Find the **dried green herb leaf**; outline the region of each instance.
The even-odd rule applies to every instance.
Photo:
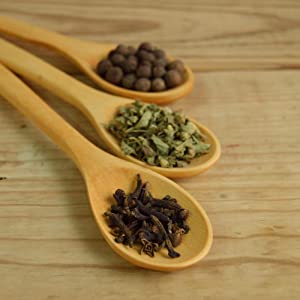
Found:
[[[134,157],[151,165],[155,165],[163,167],[183,167],[195,157],[208,153],[210,148],[209,144],[205,143],[205,137],[192,122],[188,120],[182,112],[173,112],[167,107],[162,108],[154,104],[144,104],[140,102],[135,102],[132,105],[121,107],[116,117],[110,123],[107,127],[110,132],[120,141],[121,148],[125,154],[134,156]]]
[[[127,155],[135,154],[136,153],[134,149],[128,145],[125,141],[122,141],[121,144],[121,148],[123,152]]]
[[[211,145],[206,143],[200,142],[199,143],[194,146],[194,147],[198,154],[199,153],[208,153],[210,149]]]
[[[159,153],[163,155],[168,155],[169,149],[169,148],[168,144],[164,143],[161,139],[154,135],[153,136],[152,134],[151,139],[154,143]]]
[[[151,118],[152,118],[152,112],[148,110],[142,115],[142,116],[139,121],[135,124],[135,128],[145,128],[147,127],[149,123]]]

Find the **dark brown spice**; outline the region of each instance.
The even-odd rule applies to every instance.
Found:
[[[166,85],[168,88],[172,88],[177,86],[181,84],[182,82],[182,77],[180,73],[176,70],[169,70],[164,77],[166,84]]]
[[[113,65],[117,66],[121,66],[125,59],[124,55],[121,54],[116,52],[117,53],[112,54],[110,58],[110,62],[111,61]]]
[[[167,59],[163,58],[159,58],[153,62],[153,65],[156,66],[161,66],[165,67],[168,63]]]
[[[132,46],[128,46],[129,55],[135,55],[137,50],[136,49],[136,48]]]
[[[173,69],[178,71],[179,73],[184,74],[185,70],[185,68],[183,62],[179,60],[177,60],[170,62],[167,66],[168,70],[173,70]]]
[[[115,84],[119,84],[121,81],[123,76],[123,72],[121,68],[119,67],[112,67],[108,69],[105,76],[105,79],[110,82]]]
[[[162,200],[154,198],[149,191],[147,182],[143,184],[139,174],[137,177],[137,185],[134,191],[128,195],[121,189],[116,190],[113,196],[117,204],[113,204],[110,209],[104,215],[106,218],[112,234],[114,236],[117,243],[122,243],[131,247],[135,245],[140,245],[141,252],[153,257],[157,251],[163,248],[167,248],[168,254],[171,258],[175,258],[181,255],[173,249],[182,243],[182,238],[186,231],[182,226],[187,226],[181,216],[186,217],[187,213],[182,213],[188,210],[182,208],[179,204],[174,202],[173,198],[166,196]],[[174,216],[173,220],[164,214],[168,214]],[[146,200],[147,204],[142,202]]]
[[[143,50],[150,51],[150,52],[154,50],[154,48],[151,43],[147,42],[144,42],[140,44],[139,49],[139,50]]]
[[[137,55],[140,61],[149,61],[151,62],[155,61],[155,57],[154,54],[145,50],[139,50],[137,53]]]
[[[152,80],[151,85],[151,90],[157,92],[162,91],[166,89],[166,85],[164,80],[161,78],[156,78]]]
[[[119,44],[116,49],[116,53],[117,52],[123,55],[124,56],[128,56],[130,54],[130,50],[129,49],[126,45],[120,44]]]
[[[155,56],[155,57],[159,59],[160,58],[166,59],[166,55],[164,50],[158,49],[157,49],[153,51],[153,53]]]
[[[111,66],[112,68],[112,64],[110,60],[109,59],[105,59],[101,61],[100,61],[98,65],[97,66],[97,73],[100,75],[105,75],[107,71]]]
[[[149,79],[145,78],[140,78],[135,82],[134,87],[136,90],[145,92],[149,91],[151,87],[151,83]]]
[[[152,74],[151,66],[147,65],[142,65],[137,68],[136,73],[137,77],[142,78],[150,78]]]
[[[130,73],[130,74],[125,75],[122,80],[122,86],[128,89],[132,89],[136,80],[136,75],[134,73]]]
[[[152,74],[154,78],[159,78],[164,76],[166,72],[165,68],[163,66],[159,65],[158,66],[154,66],[152,70]]]
[[[131,89],[146,92],[157,92],[172,88],[182,84],[185,76],[185,68],[181,60],[168,61],[165,51],[156,47],[148,42],[142,42],[137,48],[123,44],[119,44],[116,48],[110,51],[108,57],[99,62],[96,68],[97,73],[106,80],[114,84],[119,85],[127,89]],[[141,81],[133,80],[133,76],[127,77],[123,81],[123,76],[127,74],[133,74],[138,78],[150,79],[151,82],[143,80]],[[115,67],[120,67],[123,73],[119,70],[113,69]]]
[[[129,57],[122,62],[121,67],[125,73],[130,73],[135,71],[138,65],[138,60],[135,56],[131,55]]]

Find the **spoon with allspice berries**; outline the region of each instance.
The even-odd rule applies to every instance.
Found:
[[[137,99],[147,102],[159,104],[164,104],[172,102],[185,96],[191,91],[194,83],[194,77],[191,69],[180,61],[174,59],[166,55],[163,50],[156,48],[149,43],[143,43],[136,49],[130,46],[108,44],[104,44],[88,41],[84,41],[73,38],[28,24],[5,16],[0,16],[0,31],[17,37],[22,39],[44,45],[60,52],[72,62],[94,82],[102,89],[113,94],[133,99]]]
[[[81,172],[85,181],[92,211],[100,231],[107,242],[116,253],[131,263],[144,268],[165,271],[173,271],[188,267],[202,259],[208,252],[211,246],[213,237],[211,224],[204,210],[194,198],[173,181],[150,170],[111,155],[96,147],[85,138],[56,113],[37,95],[26,85],[10,71],[0,64],[0,94],[6,99],[43,131],[73,160]],[[138,177],[138,186],[135,192],[130,195],[131,199],[124,199],[123,195],[132,189],[135,184],[137,174],[151,185],[151,193],[160,198],[154,201],[163,208],[165,202],[169,203],[172,207],[180,209],[179,214],[189,211],[188,224],[190,229],[178,247],[171,240],[173,228],[169,229],[167,225],[161,225],[165,218],[172,227],[183,226],[182,230],[186,231],[186,225],[181,221],[187,216],[181,216],[181,220],[174,219],[170,223],[171,217],[158,211],[159,207],[154,203],[158,209],[151,208],[146,204],[142,204],[135,196],[141,184]],[[138,232],[138,236],[143,247],[143,253],[139,254],[135,246],[130,247],[132,231],[134,226],[142,226]],[[117,241],[111,233],[113,227],[114,233],[118,229],[118,239],[123,238],[120,231],[124,233],[128,239],[129,245],[124,245]],[[151,242],[155,238],[160,240],[159,235],[164,236],[166,246]],[[170,195],[175,198],[177,203],[170,200],[159,200],[165,195]],[[119,206],[113,205],[113,199],[112,195],[115,191],[114,197],[118,202]],[[151,226],[151,230],[145,230],[147,226]],[[130,226],[126,224],[133,218]],[[153,249],[157,252],[153,258]],[[120,214],[115,213],[118,208]],[[122,203],[127,200],[127,204]],[[176,252],[172,247],[176,247]]]
[[[119,141],[112,135],[107,126],[115,117],[121,107],[132,105],[134,100],[106,93],[92,88],[75,79],[26,51],[0,38],[0,62],[18,74],[28,79],[45,88],[62,99],[78,108],[91,122],[101,139],[112,153],[120,157],[157,172],[170,178],[180,178],[192,176],[203,172],[213,166],[219,158],[221,152],[220,144],[216,136],[207,128],[195,120],[192,120],[193,124],[205,137],[205,143],[209,144],[210,148],[208,153],[192,159],[190,163],[183,167],[175,167],[171,168],[152,165],[125,153],[122,149]]]

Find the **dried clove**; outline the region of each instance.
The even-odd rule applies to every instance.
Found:
[[[153,197],[149,190],[149,185],[147,182],[143,183],[139,174],[137,177],[137,183],[133,192],[127,195],[122,189],[117,189],[113,195],[117,204],[112,204],[110,209],[104,214],[108,222],[108,226],[112,229],[111,233],[115,238],[115,242],[131,246],[140,245],[141,252],[153,257],[160,249],[167,248],[169,257],[175,258],[181,255],[173,249],[182,243],[182,236],[187,233],[189,229],[186,220],[188,217],[188,211],[180,206],[175,199],[168,195],[160,199]]]

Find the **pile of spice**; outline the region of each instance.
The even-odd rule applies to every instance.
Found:
[[[136,101],[131,105],[121,107],[113,120],[108,125],[108,129],[120,142],[120,146],[123,152],[151,165],[165,168],[178,167],[184,167],[194,158],[205,154],[209,152],[210,144],[205,143],[205,137],[193,123],[182,112],[173,112],[167,107],[162,108],[154,104],[146,104]]]
[[[106,218],[109,226],[112,230],[111,232],[115,237],[115,241],[131,247],[134,245],[140,245],[141,253],[143,252],[152,257],[158,251],[163,248],[167,248],[169,257],[175,258],[181,255],[173,249],[182,242],[182,236],[189,232],[189,227],[186,222],[189,214],[188,210],[182,208],[177,202],[177,200],[168,195],[161,199],[157,199],[153,197],[148,189],[148,183],[143,183],[139,175],[137,175],[137,185],[134,191],[127,196],[124,191],[120,189],[116,190],[113,196],[116,201],[104,215]]]
[[[185,69],[184,65],[180,60],[170,61],[168,60],[164,51],[155,47],[147,42],[145,42],[140,44],[137,49],[131,46],[119,45],[109,53],[108,57],[100,61],[97,67],[97,73],[103,78],[109,82],[122,87],[129,89],[146,92],[158,92],[175,87],[183,83],[185,75]]]

